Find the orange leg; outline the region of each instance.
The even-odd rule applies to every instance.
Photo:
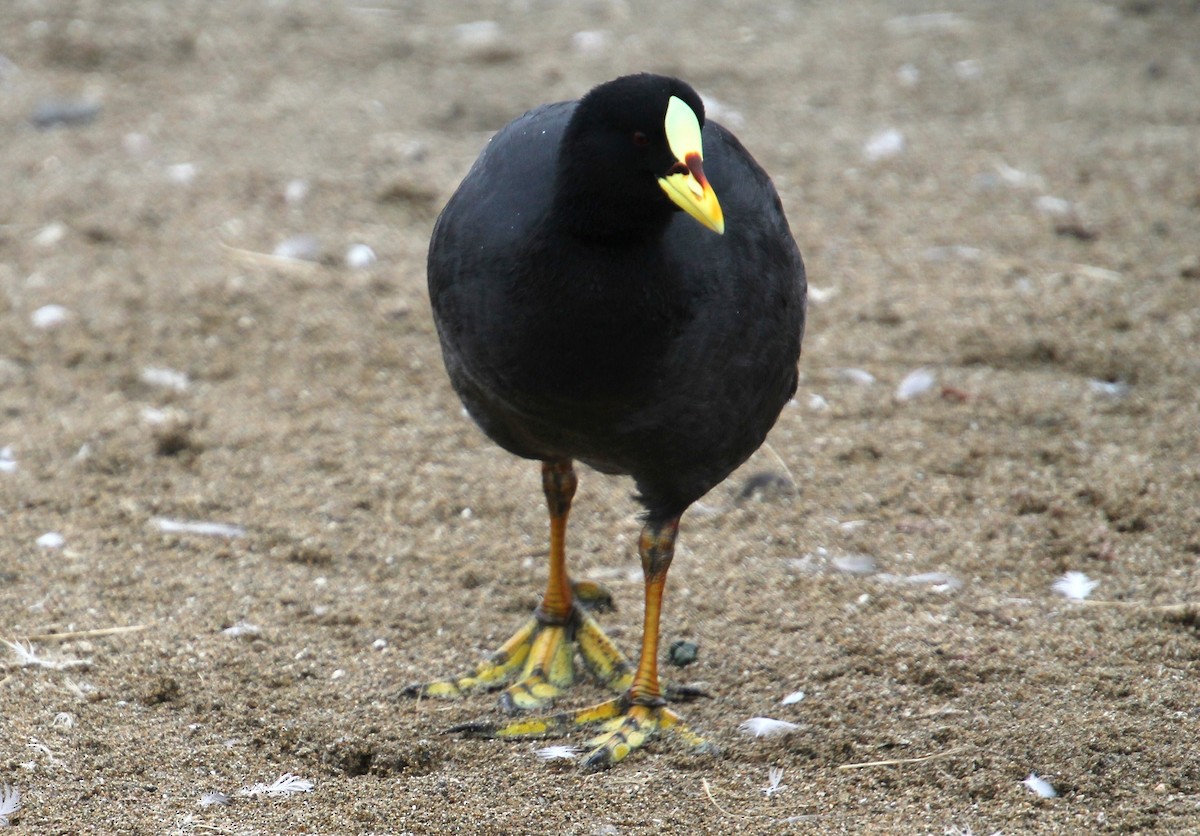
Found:
[[[542,463],[543,486],[550,518],[550,554],[546,592],[533,617],[487,661],[469,675],[408,687],[408,695],[453,699],[475,691],[504,689],[499,702],[507,712],[547,707],[576,680],[575,659],[577,651],[587,667],[603,685],[616,692],[624,692],[632,681],[628,663],[580,603],[600,608],[611,603],[605,592],[594,584],[572,585],[566,569],[565,542],[568,516],[578,481],[569,459]]]
[[[573,594],[566,570],[565,549],[566,528],[571,504],[577,485],[577,479],[570,460],[554,462],[542,462],[543,487],[550,516],[550,549],[547,588],[537,612],[539,620],[547,624],[565,624],[570,616],[573,608]]]
[[[629,696],[633,703],[652,706],[664,704],[658,673],[658,652],[662,601],[667,573],[672,561],[679,520],[675,517],[663,523],[648,522],[644,527],[639,538],[639,549],[644,577],[644,616],[641,654]]]
[[[658,656],[661,609],[666,576],[672,560],[678,531],[679,517],[662,520],[651,519],[644,525],[639,541],[639,550],[644,574],[645,604],[641,654],[630,692],[616,701],[618,712],[610,718],[595,717],[603,722],[602,733],[587,741],[590,751],[581,766],[587,770],[601,769],[614,765],[655,737],[660,731],[671,730],[696,751],[715,754],[717,749],[683,723],[679,715],[666,706],[658,674]],[[603,704],[591,710],[604,715]],[[576,718],[577,722],[590,720],[584,711],[585,716]]]
[[[606,768],[622,760],[631,752],[643,746],[662,731],[672,731],[697,752],[716,753],[717,748],[686,727],[678,714],[667,707],[659,679],[657,662],[662,601],[666,577],[672,558],[678,527],[678,517],[665,520],[649,520],[643,529],[639,542],[645,585],[645,605],[642,645],[638,666],[627,691],[615,698],[575,712],[516,720],[505,724],[473,723],[455,727],[452,731],[487,737],[514,738],[543,737],[567,733],[576,726],[600,725],[601,733],[587,741],[590,751],[580,764],[585,771]],[[698,695],[688,689],[669,689],[669,693],[686,698]]]

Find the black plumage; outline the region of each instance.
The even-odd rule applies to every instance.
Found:
[[[674,161],[663,139],[650,167],[640,165],[629,137],[638,129],[660,128],[668,94],[683,91],[703,119],[698,97],[678,81],[637,75],[620,88],[598,88],[608,107],[563,142],[579,102],[544,105],[513,121],[494,137],[446,207],[435,227],[428,260],[429,290],[450,378],[473,418],[503,448],[530,459],[577,458],[600,470],[632,475],[650,511],[677,514],[722,480],[760,445],[795,388],[805,308],[805,271],[771,180],[731,133],[711,120],[703,122],[704,170],[725,211],[726,232],[717,236],[678,210],[654,182]],[[584,129],[607,118],[613,127],[591,135]],[[620,109],[626,95],[642,105],[630,115]]]
[[[473,418],[491,439],[513,454],[565,469],[576,459],[606,473],[629,474],[636,482],[651,539],[666,548],[666,557],[646,569],[665,577],[678,516],[757,450],[796,388],[806,297],[805,271],[775,190],[767,175],[728,129],[706,119],[700,97],[681,80],[636,74],[597,87],[579,101],[541,106],[516,119],[493,137],[443,211],[434,229],[427,262],[430,298],[450,380]],[[723,235],[670,195],[663,179],[672,174],[699,195],[701,185],[719,198]],[[701,125],[702,147],[682,158],[676,153],[689,123]],[[552,601],[554,578],[541,611],[559,610],[544,623],[564,619],[573,602]],[[653,687],[634,688],[633,703],[661,702],[655,669]],[[547,484],[552,520],[562,491]],[[568,491],[561,509],[562,525],[571,499]]]

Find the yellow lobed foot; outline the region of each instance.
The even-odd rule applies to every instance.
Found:
[[[498,690],[508,684],[500,698],[501,707],[510,712],[541,709],[550,705],[576,680],[575,657],[577,652],[585,666],[601,684],[615,692],[624,692],[633,681],[628,662],[591,616],[576,605],[564,625],[544,623],[537,618],[531,619],[487,661],[466,676],[410,686],[404,691],[408,695],[454,700],[470,693]]]
[[[452,727],[448,732],[488,738],[523,739],[561,736],[575,728],[600,725],[600,733],[586,741],[585,745],[589,750],[580,763],[581,770],[592,771],[607,768],[621,761],[635,750],[641,748],[664,731],[672,732],[697,753],[718,754],[718,748],[690,729],[677,714],[665,705],[645,705],[633,703],[627,694],[575,712],[520,719],[501,724],[487,723],[473,723]]]

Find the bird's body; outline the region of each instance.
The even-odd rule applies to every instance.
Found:
[[[558,171],[561,139],[576,102],[543,106],[515,120],[494,137],[439,218],[430,251],[429,290],[451,379],[472,416],[492,439],[514,454],[534,459],[575,458],[603,471],[632,475],[650,508],[678,513],[719,483],[760,445],[795,388],[805,305],[804,268],[769,178],[728,131],[709,120],[703,129],[705,170],[725,212],[726,234],[716,236],[680,212],[672,212],[660,235],[583,237],[556,224],[554,184],[544,173]]]
[[[659,605],[680,514],[756,451],[794,391],[805,315],[804,267],[770,179],[730,132],[703,117],[703,106],[692,89],[674,79],[642,74],[600,85],[580,101],[542,106],[515,120],[494,136],[439,217],[430,246],[427,272],[431,301],[449,377],[472,417],[495,442],[517,455],[541,461],[551,516],[551,577],[538,617],[472,677],[424,686],[421,692],[441,697],[502,684],[523,664],[520,681],[505,692],[507,708],[543,706],[559,693],[545,682],[570,683],[574,640],[588,665],[624,696],[587,721],[625,717],[627,728],[602,736],[590,765],[607,765],[624,757],[627,738],[671,727],[690,735],[662,702],[656,668]],[[640,546],[647,582],[646,625],[636,677],[592,621],[577,610],[565,570],[563,538],[575,481],[571,460],[634,477],[647,515]],[[505,737],[529,723],[488,730]],[[544,641],[537,636],[558,629],[565,635]]]

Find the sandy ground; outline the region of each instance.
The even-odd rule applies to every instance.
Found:
[[[1200,15],[1194,2],[831,3],[479,2],[10,2],[0,5],[0,479],[0,637],[32,649],[41,665],[0,645],[0,780],[22,793],[13,833],[228,833],[1063,833],[1200,831],[1200,502]],[[440,733],[451,724],[497,716],[489,695],[454,704],[402,699],[404,684],[468,668],[522,622],[544,583],[545,518],[536,466],[499,452],[464,418],[442,370],[424,289],[424,253],[434,216],[491,132],[526,108],[638,68],[675,73],[695,84],[775,178],[809,268],[813,299],[799,390],[763,450],[686,517],[665,608],[664,639],[698,642],[699,661],[672,677],[706,684],[713,696],[681,709],[724,750],[720,759],[694,756],[665,739],[605,775],[537,760],[538,744],[462,740]],[[570,537],[575,574],[607,583],[619,602],[605,626],[632,653],[641,623],[636,510],[629,483],[584,471]],[[92,122],[37,129],[29,118],[47,99],[100,103]],[[236,794],[289,773],[311,782],[311,791],[280,797]],[[1069,569],[1099,582],[1087,603],[1071,602],[1051,587]],[[797,723],[790,735],[755,740],[737,729],[755,715]],[[235,525],[242,535],[164,531],[163,520]],[[315,262],[272,260],[277,245],[301,234]],[[922,367],[936,377],[924,393],[898,400],[900,381]],[[1044,775],[1059,797],[1040,799],[1021,780]],[[378,261],[351,269],[344,254],[368,244]],[[585,683],[566,704],[584,706],[601,692]],[[766,795],[769,767],[783,769],[780,791]],[[226,806],[198,804],[212,790],[234,796]]]

